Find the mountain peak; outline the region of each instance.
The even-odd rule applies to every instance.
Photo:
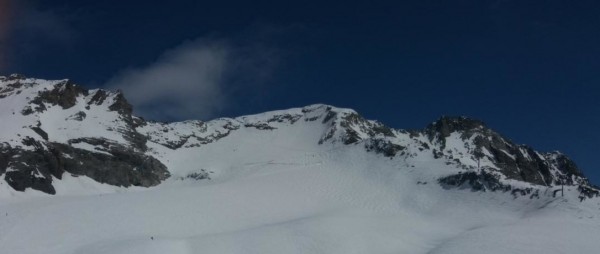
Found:
[[[443,116],[427,126],[426,129],[429,132],[435,132],[441,134],[442,137],[448,137],[451,133],[459,131],[469,131],[487,128],[484,122],[479,120],[463,116]]]
[[[7,76],[0,76],[0,81],[13,80],[26,79],[25,75],[14,73]]]

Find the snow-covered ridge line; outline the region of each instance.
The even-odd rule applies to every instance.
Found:
[[[0,142],[4,144],[0,172],[11,187],[20,191],[30,188],[54,194],[53,185],[66,173],[87,176],[99,182],[120,186],[155,186],[172,175],[182,178],[191,171],[172,161],[179,160],[202,164],[203,155],[226,144],[237,145],[250,141],[263,148],[279,143],[285,147],[303,146],[306,151],[316,151],[328,147],[332,149],[361,149],[366,153],[376,153],[387,159],[400,162],[407,167],[428,163],[445,165],[446,171],[440,172],[441,176],[470,172],[481,177],[489,175],[501,183],[511,185],[514,180],[536,186],[575,185],[589,185],[588,181],[569,158],[559,153],[540,153],[529,147],[513,143],[488,127],[481,121],[463,117],[442,117],[422,130],[410,131],[390,128],[379,122],[365,119],[354,110],[321,104],[231,118],[221,118],[205,122],[196,120],[168,123],[147,121],[132,114],[133,109],[121,92],[99,89],[87,90],[67,80],[48,81],[13,75],[0,78],[0,115],[8,124],[0,126]],[[469,183],[465,181],[454,181],[458,188]],[[85,162],[96,162],[92,166]]]
[[[373,150],[391,157],[402,157],[405,161],[422,157],[428,160],[428,153],[436,159],[444,159],[457,166],[467,170],[474,170],[478,167],[488,168],[493,171],[500,171],[500,178],[516,179],[540,185],[575,184],[587,182],[576,166],[565,156],[559,153],[540,153],[524,145],[517,145],[489,128],[481,121],[462,117],[443,117],[421,131],[409,131],[389,128],[378,122],[362,118],[356,111],[349,109],[339,109],[325,104],[316,104],[301,108],[296,108],[234,118],[223,118],[206,122],[155,123],[142,127],[141,131],[150,136],[150,140],[174,149],[195,147],[205,145],[214,141],[215,137],[222,138],[241,128],[248,127],[264,130],[274,130],[288,126],[311,122],[321,123],[311,128],[321,129],[318,143],[341,143],[347,145],[363,144],[367,150]]]

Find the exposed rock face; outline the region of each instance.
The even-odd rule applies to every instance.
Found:
[[[535,184],[548,186],[556,184],[567,184],[571,185],[575,184],[574,179],[580,178],[582,174],[573,161],[559,153],[550,153],[542,154],[535,151],[530,147],[522,145],[517,145],[485,126],[483,122],[463,117],[444,117],[425,128],[425,132],[431,141],[440,145],[440,149],[444,150],[446,146],[446,139],[453,133],[458,133],[461,139],[466,143],[472,140],[472,153],[475,158],[480,160],[484,159],[492,162],[501,173],[508,178],[528,182]]]
[[[399,152],[404,150],[407,148],[400,145],[392,143],[393,142],[383,140],[381,139],[374,139],[364,145],[368,152],[369,151],[374,151],[378,153],[382,154],[387,157],[392,157],[396,156]]]
[[[329,141],[335,142],[340,141],[347,145],[354,144],[366,139],[381,137],[396,137],[392,129],[378,122],[367,120],[355,112],[346,112],[340,113],[333,111],[331,107],[326,107],[327,114],[323,119],[323,123],[328,124],[331,126],[330,130],[327,135],[322,138],[319,143],[323,143]],[[339,136],[335,137],[337,133]]]
[[[52,194],[56,193],[52,183],[52,176],[60,179],[62,172],[60,167],[58,158],[48,149],[41,143],[31,138],[26,138],[23,143],[33,148],[32,150],[26,150],[18,148],[13,148],[9,146],[4,146],[0,153],[3,160],[7,160],[2,164],[3,169],[1,171],[6,171],[5,179],[8,184],[16,190],[21,191],[30,188]]]
[[[325,122],[330,124],[329,132],[321,139],[319,143],[340,141],[347,145],[363,143],[367,150],[383,154],[388,157],[401,156],[407,158],[412,158],[424,152],[430,151],[435,159],[446,160],[448,165],[453,165],[467,170],[476,171],[480,162],[491,172],[497,172],[504,178],[517,180],[543,186],[588,184],[587,180],[572,160],[559,152],[547,153],[540,153],[527,146],[515,144],[489,128],[481,121],[464,117],[443,117],[420,131],[413,131],[393,130],[377,122],[366,120],[354,112],[328,112],[325,118]]]
[[[449,137],[451,133],[458,132],[468,132],[468,135],[472,135],[472,133],[478,130],[485,128],[485,124],[481,121],[464,117],[442,117],[437,121],[431,124],[425,129],[425,133],[428,135],[431,140],[435,139],[442,140],[447,137]]]
[[[26,150],[21,148],[3,147],[0,151],[0,172],[6,173],[5,179],[10,186],[20,191],[30,188],[52,194],[56,193],[52,184],[53,178],[62,179],[63,173],[67,172],[77,176],[80,175],[87,176],[99,182],[123,187],[136,186],[150,187],[158,184],[169,176],[167,169],[162,163],[154,158],[116,144],[110,144],[105,140],[77,140],[72,142],[83,142],[96,143],[107,148],[106,152],[93,152],[75,148],[67,144],[39,142],[27,137],[24,143],[34,149]],[[5,171],[10,168],[9,172]]]
[[[482,121],[463,117],[443,117],[420,131],[408,131],[391,129],[377,122],[366,120],[354,112],[328,112],[323,121],[330,124],[330,130],[321,138],[320,143],[331,142],[342,142],[346,145],[364,144],[367,151],[372,151],[391,158],[401,158],[408,160],[415,158],[423,158],[423,153],[429,152],[434,159],[446,161],[446,165],[453,166],[465,171],[439,180],[444,187],[471,188],[477,191],[511,191],[514,196],[534,195],[531,189],[513,188],[510,184],[504,183],[504,179],[510,179],[530,183],[534,185],[545,186],[571,185],[586,186],[595,191],[573,161],[566,156],[558,152],[546,153],[540,153],[525,145],[517,145],[486,126]],[[592,190],[585,193],[595,194]]]
[[[110,110],[119,112],[122,115],[127,116],[131,116],[133,109],[132,105],[128,103],[128,102],[125,98],[122,92],[118,91],[116,96],[115,97],[114,103],[109,106]]]
[[[454,175],[449,176],[439,179],[439,181],[443,187],[450,188],[458,187],[461,188],[469,188],[475,191],[509,191],[512,189],[510,185],[506,185],[501,182],[498,177],[485,171],[481,173],[473,172],[467,172],[461,173]]]
[[[106,91],[102,90],[98,90],[92,97],[90,101],[89,100],[88,105],[102,105],[107,98],[108,97],[108,93]]]
[[[0,175],[4,174],[4,179],[14,190],[23,191],[29,188],[51,194],[57,193],[52,182],[61,179],[66,172],[74,176],[86,176],[98,182],[119,186],[141,186],[146,187],[155,186],[170,176],[166,166],[154,157],[145,154],[147,137],[139,133],[136,128],[142,120],[131,115],[133,109],[121,93],[114,93],[97,89],[91,96],[89,91],[67,80],[53,82],[49,81],[30,79],[20,76],[13,75],[8,78],[1,78],[0,95],[20,97],[26,104],[21,110],[23,124],[22,128],[4,130],[4,134],[14,138],[0,141]],[[68,124],[58,128],[51,126],[57,124],[54,119],[45,117],[44,114],[67,115],[61,119],[66,123],[72,121],[81,123],[72,125],[73,131],[82,137],[65,140],[55,136],[72,136]],[[52,107],[59,107],[62,111],[49,112]],[[97,135],[110,135],[111,139],[102,137]],[[5,131],[16,131],[11,136]],[[6,104],[5,108],[14,104]],[[48,121],[49,127],[44,124]],[[101,121],[96,123],[90,121]]]
[[[70,144],[81,143],[85,143],[102,147],[104,153],[96,153],[81,149],[74,148],[70,145],[57,143],[53,144],[58,153],[61,164],[63,170],[76,175],[85,175],[99,182],[123,187],[136,186],[148,187],[157,185],[163,180],[169,177],[169,173],[166,167],[161,162],[154,158],[118,144],[113,144],[106,140],[100,139],[73,140]]]
[[[58,105],[65,109],[75,106],[76,102],[78,96],[83,95],[87,95],[88,92],[79,86],[67,80],[55,85],[53,89],[40,92],[38,96],[31,101],[31,103],[37,105],[37,108],[45,110],[46,109],[44,104],[47,103],[53,105]]]

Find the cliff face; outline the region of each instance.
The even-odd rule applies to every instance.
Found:
[[[499,172],[507,178],[546,186],[565,184],[571,185],[587,183],[582,174],[573,161],[560,152],[540,153],[525,145],[517,145],[486,126],[483,122],[463,117],[444,117],[426,127],[425,132],[431,142],[437,145],[439,153],[448,157],[457,155],[447,149],[446,144],[449,139],[457,139],[468,148],[473,160],[486,162],[484,168]]]
[[[4,174],[5,181],[13,188],[20,191],[30,188],[52,194],[56,192],[52,182],[61,180],[64,173],[87,176],[99,182],[120,186],[153,186],[158,184],[169,176],[167,169],[161,162],[151,156],[146,155],[146,138],[138,133],[135,128],[136,117],[131,116],[131,107],[121,93],[108,92],[103,90],[87,90],[67,80],[51,81],[25,78],[21,76],[0,77],[0,98],[2,125],[0,129],[0,174]]]

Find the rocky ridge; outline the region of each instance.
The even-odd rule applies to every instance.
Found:
[[[63,174],[67,173],[77,176],[87,176],[99,182],[119,186],[142,186],[147,187],[156,185],[169,176],[167,169],[161,162],[151,156],[146,155],[146,138],[135,130],[136,118],[131,115],[132,108],[120,92],[109,92],[102,90],[87,90],[67,80],[49,81],[28,78],[18,75],[12,75],[8,77],[0,77],[0,101],[3,124],[0,128],[0,175],[4,174],[4,179],[14,190],[23,191],[30,188],[51,194],[55,193],[53,182],[62,179]]]
[[[164,158],[148,147],[157,145],[174,151],[204,148],[241,131],[250,130],[267,133],[282,128],[305,125],[316,129],[315,146],[358,146],[389,159],[403,161],[409,166],[415,161],[439,161],[454,169],[438,181],[446,188],[470,188],[474,190],[507,191],[531,194],[534,188],[560,185],[577,186],[585,197],[598,196],[597,188],[592,186],[572,160],[560,152],[540,153],[525,145],[518,145],[500,135],[480,121],[463,117],[443,117],[421,130],[399,130],[390,128],[379,122],[365,119],[355,111],[319,104],[305,107],[234,118],[223,118],[210,121],[189,121],[170,123],[148,121],[132,115],[133,109],[122,93],[98,89],[88,90],[67,80],[51,81],[32,79],[17,75],[0,78],[0,116],[6,124],[0,127],[0,173],[11,187],[20,191],[30,188],[52,194],[54,181],[60,180],[63,174],[89,177],[99,182],[120,186],[155,186],[170,177]],[[531,190],[512,187],[514,181],[530,184]]]

